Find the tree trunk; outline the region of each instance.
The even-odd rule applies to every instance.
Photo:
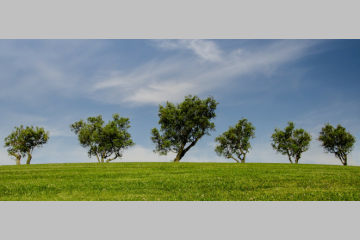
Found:
[[[293,163],[290,156],[288,154],[289,160],[291,163],[292,165]]]
[[[173,161],[174,162],[179,162],[183,156],[187,153],[187,151],[195,145],[200,138],[198,138],[193,142],[185,149],[184,149],[187,142],[184,142],[181,146],[179,151],[176,157]]]
[[[182,144],[177,155],[173,161],[174,162],[180,162],[181,159],[184,155],[184,150],[185,144]]]
[[[9,153],[15,157],[16,165],[21,165],[20,161],[21,159],[21,155],[20,155],[13,153]]]
[[[28,151],[28,158],[26,164],[30,164],[30,162],[32,158],[32,157],[30,153],[30,151]]]
[[[344,164],[342,165],[347,166],[347,155],[345,155],[344,160]]]
[[[100,160],[98,155],[96,153],[96,155],[98,162],[99,164],[100,162]]]
[[[183,147],[182,149],[180,149],[177,155],[173,161],[174,162],[180,162],[181,159],[183,155],[182,156],[183,151]]]
[[[241,159],[240,158],[241,162],[241,163],[245,163],[245,160],[246,156],[243,152],[244,157]]]
[[[105,155],[106,153],[105,150],[101,156],[102,157],[101,162],[104,163],[105,159]]]

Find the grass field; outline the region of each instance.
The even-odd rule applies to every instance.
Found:
[[[334,200],[360,200],[360,167],[323,165],[304,165],[253,163],[238,164],[233,163],[111,163],[107,164],[91,163],[57,164],[48,164],[12,166],[0,166],[0,200],[63,200],[67,201],[92,200],[167,201],[229,201],[294,200],[319,200],[323,201]]]

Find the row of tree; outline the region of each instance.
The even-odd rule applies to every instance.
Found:
[[[187,95],[182,103],[178,104],[167,102],[164,106],[159,105],[160,130],[154,127],[151,131],[151,139],[155,146],[154,152],[164,156],[171,152],[177,153],[174,162],[179,162],[190,149],[205,135],[210,135],[210,131],[215,131],[215,124],[210,121],[216,117],[215,111],[218,104],[212,96],[202,100],[195,96]],[[122,117],[118,114],[113,114],[113,120],[105,124],[101,115],[87,118],[87,121],[81,120],[70,125],[70,130],[77,134],[80,145],[88,149],[88,157],[95,156],[99,162],[109,162],[122,157],[123,151],[135,145],[128,131],[130,124],[129,118]],[[230,126],[229,130],[214,139],[218,144],[215,149],[216,154],[244,163],[247,154],[251,148],[250,139],[255,138],[255,127],[246,119],[242,118],[235,126]],[[15,157],[16,163],[20,165],[21,157],[28,156],[26,164],[30,164],[33,150],[37,147],[41,147],[48,141],[50,133],[42,127],[25,127],[21,126],[15,128],[9,136],[5,138],[5,144],[9,155]],[[276,127],[271,137],[273,149],[278,153],[288,156],[290,162],[298,164],[301,154],[309,149],[312,136],[302,128],[295,129],[295,124],[289,121],[287,126],[283,131]],[[335,157],[339,158],[343,165],[347,165],[347,156],[353,149],[356,138],[340,125],[335,128],[327,123],[322,129],[318,138],[326,152],[334,153]]]

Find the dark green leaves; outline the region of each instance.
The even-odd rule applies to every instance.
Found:
[[[356,143],[356,138],[348,132],[346,132],[346,129],[339,124],[336,129],[328,123],[322,128],[322,130],[317,140],[319,140],[324,148],[326,153],[330,152],[335,154],[335,157],[339,158],[343,165],[347,165],[347,156],[353,149],[355,141]]]
[[[191,147],[195,145],[200,138],[205,135],[210,135],[209,132],[215,130],[215,124],[209,121],[216,117],[215,110],[218,104],[212,97],[202,100],[195,96],[188,95],[182,103],[176,105],[167,101],[165,106],[159,105],[159,123],[161,127],[160,131],[154,127],[151,131],[151,140],[155,143],[156,147],[155,152],[161,155],[166,155],[170,151],[178,154],[174,161],[179,161]]]
[[[272,139],[272,146],[274,150],[278,153],[280,153],[284,155],[288,155],[290,163],[293,163],[291,157],[295,159],[295,163],[297,163],[301,157],[302,152],[304,152],[308,150],[310,146],[310,142],[312,139],[311,135],[302,128],[294,130],[295,126],[293,122],[289,121],[287,126],[283,131],[278,128],[275,128],[274,132],[271,137]]]
[[[31,155],[35,147],[41,148],[48,140],[50,133],[45,131],[43,127],[39,128],[39,127],[34,128],[33,126],[24,128],[22,124],[20,127],[15,127],[11,134],[5,138],[5,146],[3,147],[8,147],[7,151],[9,155],[14,156],[16,159],[17,164],[20,164],[20,159],[26,155],[28,155],[28,159],[27,164],[29,164],[32,157]]]
[[[119,114],[113,114],[113,121],[109,121],[104,127],[104,122],[101,115],[94,117],[89,117],[86,123],[83,119],[70,125],[71,130],[77,134],[80,145],[85,148],[89,148],[88,155],[89,157],[96,156],[99,162],[108,162],[122,156],[122,151],[127,148],[135,145],[131,139],[131,135],[127,131],[128,128],[130,128],[130,123],[129,118],[120,118]],[[114,158],[108,159],[112,154],[116,154]]]
[[[216,154],[220,156],[224,156],[226,158],[233,158],[235,161],[240,162],[231,155],[236,155],[241,162],[245,162],[246,152],[247,154],[250,148],[251,148],[250,141],[251,138],[255,138],[255,128],[252,123],[247,120],[242,118],[234,127],[230,126],[228,131],[225,132],[221,135],[215,138],[215,142],[219,143],[215,149]]]

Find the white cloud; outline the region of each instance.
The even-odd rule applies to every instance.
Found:
[[[44,104],[46,98],[52,96],[87,98],[91,98],[97,101],[114,104],[139,105],[149,104],[156,105],[169,101],[180,101],[187,94],[198,95],[221,88],[231,81],[244,81],[244,75],[259,74],[271,75],[282,64],[295,60],[306,54],[309,47],[313,45],[314,41],[278,41],[254,50],[242,48],[236,49],[230,53],[222,52],[213,40],[159,40],[153,42],[162,49],[189,50],[195,53],[197,57],[174,54],[166,59],[159,57],[149,61],[129,71],[110,66],[115,59],[113,55],[100,56],[105,60],[99,62],[97,56],[107,46],[101,41],[42,41],[38,48],[25,47],[18,42],[4,42],[0,47],[0,58],[10,65],[0,66],[2,73],[0,84],[0,98],[9,100],[20,101],[16,96],[21,96],[21,101],[33,102],[37,104]],[[264,84],[253,88],[249,85],[238,90],[243,91],[265,88]]]
[[[114,162],[170,162],[175,158],[175,154],[174,153],[170,153],[166,156],[158,156],[160,155],[154,153],[152,149],[143,147],[144,146],[139,145],[135,145],[135,146],[128,149],[124,151],[123,156],[121,159],[114,160]]]
[[[222,61],[221,56],[221,52],[217,45],[213,42],[208,40],[193,39],[195,40],[155,40],[155,43],[156,41],[158,47],[165,49],[187,49],[192,51],[201,59],[205,61],[217,62]]]
[[[269,46],[253,52],[238,49],[228,55],[223,57],[223,61],[214,63],[199,63],[196,59],[190,58],[181,58],[174,56],[164,60],[155,60],[145,64],[127,73],[122,73],[115,76],[111,73],[111,77],[102,79],[92,85],[88,89],[88,94],[95,99],[109,103],[118,104],[128,104],[137,105],[150,104],[157,105],[168,101],[177,101],[182,100],[184,96],[190,94],[197,95],[226,86],[228,81],[243,81],[243,76],[260,73],[267,75],[276,70],[276,68],[287,62],[297,59],[306,54],[307,50],[313,43],[305,41],[278,41]],[[160,41],[162,48],[175,48],[187,44],[192,46],[192,49],[197,49],[197,42],[191,44],[185,41],[174,42]],[[254,91],[250,89],[264,88],[263,84],[255,88],[256,82],[246,88],[239,89],[239,91]],[[206,52],[212,52],[206,47],[199,47],[198,52],[204,52],[204,57]]]

